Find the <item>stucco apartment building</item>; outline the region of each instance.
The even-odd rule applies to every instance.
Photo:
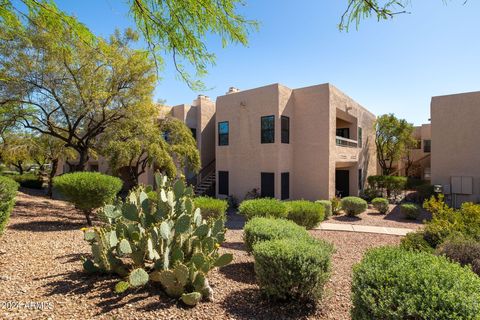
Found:
[[[374,138],[374,126],[375,116],[332,85],[327,83],[298,89],[291,89],[280,84],[275,84],[243,91],[233,88],[226,94],[217,98],[216,105],[216,166],[217,174],[216,193],[217,197],[225,197],[231,195],[241,200],[251,189],[258,189],[262,196],[284,199],[306,199],[310,200],[329,199],[338,194],[345,196],[358,194],[365,184],[366,177],[376,173],[376,156]]]
[[[480,202],[480,92],[465,93],[432,97],[431,103],[431,184],[442,186],[443,192],[452,205],[457,207],[464,201]]]

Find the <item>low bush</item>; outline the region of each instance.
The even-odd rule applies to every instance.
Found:
[[[470,239],[460,237],[452,239],[446,241],[439,246],[436,251],[436,254],[445,256],[454,261],[459,263],[463,266],[470,265],[472,269],[476,274],[480,276],[480,242]]]
[[[480,312],[480,278],[470,270],[455,263],[450,262],[446,258],[423,252],[406,251],[399,248],[385,247],[371,250],[366,253],[361,262],[353,267],[352,294],[353,307],[351,315],[353,320],[377,319],[477,319]]]
[[[335,215],[339,215],[342,208],[341,207],[341,198],[337,197],[335,197],[330,200],[330,201],[332,205],[332,214]]]
[[[366,188],[360,192],[360,198],[364,199],[365,201],[370,202],[374,199],[383,196],[382,192],[376,189],[372,188]]]
[[[324,241],[318,240],[302,240],[292,241],[292,239],[277,239],[277,240],[261,242],[254,245],[255,273],[260,288],[263,294],[268,298],[274,300],[287,300],[291,299],[316,301],[322,297],[323,287],[330,277],[331,259],[333,249],[332,245]]]
[[[351,216],[355,216],[367,210],[368,206],[367,202],[364,200],[358,197],[353,197],[352,196],[348,197],[342,198],[341,202],[341,206],[347,215]]]
[[[260,217],[255,217],[247,222],[244,227],[244,241],[248,252],[252,252],[254,244],[264,241],[287,238],[288,239],[310,238],[310,237],[305,228],[298,225],[291,221],[286,220]]]
[[[429,243],[425,240],[423,231],[419,231],[417,232],[411,232],[406,235],[406,236],[402,238],[401,242],[400,247],[406,250],[415,251],[423,251],[433,253],[434,250]]]
[[[239,213],[245,216],[247,220],[256,217],[262,217],[285,218],[287,215],[287,209],[285,204],[278,199],[266,198],[261,198],[259,199],[245,200],[240,204],[239,209]]]
[[[35,189],[41,189],[43,186],[43,180],[38,175],[31,173],[24,173],[26,174],[18,175],[14,175],[8,176],[11,178],[17,182],[18,182],[21,187]]]
[[[406,196],[406,200],[410,202],[414,202],[420,204],[421,204],[435,194],[434,191],[434,186],[428,183],[423,183],[425,184],[418,185],[413,187],[412,190],[415,191],[410,193]]]
[[[388,211],[389,207],[389,203],[387,199],[383,198],[374,198],[371,203],[372,203],[373,207],[380,213],[382,214],[386,214]]]
[[[7,177],[0,176],[0,235],[2,235],[5,227],[7,225],[10,215],[15,203],[15,198],[18,188],[18,183],[11,179]]]
[[[228,208],[228,202],[225,200],[218,199],[207,197],[198,197],[194,199],[195,208],[196,207],[201,209],[202,218],[206,219],[215,218],[215,219],[219,218],[226,219],[226,212]]]
[[[287,219],[291,220],[298,224],[298,225],[306,227],[307,229],[311,229],[317,226],[325,217],[324,208],[321,204],[304,200],[298,200],[292,201],[285,202],[287,209]]]
[[[415,220],[419,217],[420,213],[420,208],[418,205],[411,203],[405,203],[400,205],[400,210],[403,215],[408,219]]]
[[[377,190],[381,192],[386,192],[387,197],[390,197],[391,195],[398,196],[406,188],[407,184],[407,177],[397,176],[376,175],[374,176],[369,176],[367,179],[369,185],[371,189]]]
[[[319,200],[315,202],[318,203],[322,205],[324,207],[325,219],[330,217],[332,214],[332,202],[328,200]]]
[[[76,208],[80,209],[84,212],[88,225],[92,224],[91,219],[91,215],[94,209],[100,208],[106,204],[113,202],[117,194],[122,189],[122,182],[119,178],[95,172],[74,172],[55,177],[53,180],[53,186],[66,200],[74,204]]]

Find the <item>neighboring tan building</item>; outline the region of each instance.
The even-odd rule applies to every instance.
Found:
[[[431,101],[431,122],[432,126],[431,139],[432,143],[431,150],[431,182],[435,185],[441,185],[448,201],[457,208],[464,201],[480,202],[480,196],[480,92],[466,93],[433,97]]]
[[[216,107],[216,122],[217,134],[216,143],[217,197],[223,197],[231,195],[242,201],[246,193],[255,188],[259,189],[262,196],[284,199],[306,199],[310,200],[329,199],[339,193],[343,196],[358,195],[360,190],[365,186],[366,176],[376,174],[376,157],[374,137],[374,126],[375,116],[329,83],[297,89],[291,89],[279,84],[275,84],[244,91],[233,88],[226,94],[217,98]]]

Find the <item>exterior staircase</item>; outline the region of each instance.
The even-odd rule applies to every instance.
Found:
[[[215,185],[216,181],[215,166],[215,160],[213,160],[207,165],[201,169],[197,176],[197,180],[195,186],[195,194],[198,196],[206,195],[213,196],[215,195]]]

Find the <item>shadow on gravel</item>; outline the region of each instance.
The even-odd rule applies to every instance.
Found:
[[[409,220],[405,218],[400,209],[400,205],[396,205],[392,210],[385,215],[384,219],[387,220],[396,221],[414,224],[423,224],[424,219],[425,220],[430,220],[432,216],[431,215],[428,211],[422,209],[420,215],[417,220]]]
[[[245,217],[239,214],[234,211],[229,211],[227,214],[227,218],[226,225],[225,223],[226,228],[233,230],[239,230],[243,229],[245,222]]]
[[[339,216],[334,216],[330,217],[330,219],[338,221],[347,222],[356,222],[361,220],[361,218],[353,216],[341,215]]]
[[[297,301],[287,302],[271,302],[262,297],[259,289],[245,289],[243,290],[231,292],[222,302],[222,306],[233,318],[240,319],[301,319],[307,317],[316,313],[317,307],[315,304],[307,302],[305,303],[301,303]]]
[[[227,278],[237,282],[240,282],[250,284],[254,284],[255,280],[254,263],[252,262],[248,262],[244,263],[233,263],[223,267],[219,269],[219,272],[223,274]]]
[[[72,223],[53,221],[33,221],[31,222],[10,224],[8,228],[13,230],[35,232],[51,232],[69,230],[77,230],[85,226],[85,223],[78,223],[72,222]]]
[[[224,248],[241,251],[246,251],[245,244],[242,242],[225,242],[220,245]]]

